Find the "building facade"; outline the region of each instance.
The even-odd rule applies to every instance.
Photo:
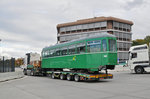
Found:
[[[117,39],[117,43],[118,57],[119,62],[126,62],[124,61],[128,59],[128,53],[130,46],[131,48],[132,42],[132,36],[131,27],[133,24],[133,22],[131,21],[126,20],[113,17],[94,17],[94,18],[78,20],[74,22],[72,22],[60,24],[57,25],[57,32],[58,30],[57,37],[57,43],[61,43],[76,39],[82,38],[83,37],[87,37],[91,35],[96,35],[102,33],[109,33],[115,35]]]

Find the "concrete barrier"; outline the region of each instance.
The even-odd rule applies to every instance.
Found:
[[[22,70],[23,69],[17,68],[16,67],[15,72],[10,72],[0,73],[0,82],[3,82],[15,79],[18,79],[24,77]]]

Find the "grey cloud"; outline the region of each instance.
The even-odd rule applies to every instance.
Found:
[[[52,44],[55,44],[57,40],[57,34],[56,25],[62,23],[73,21],[81,19],[90,18],[96,16],[113,16],[125,19],[129,19],[135,23],[133,29],[133,39],[140,38],[144,38],[145,35],[148,35],[149,29],[148,31],[149,23],[149,16],[147,12],[150,10],[149,3],[144,3],[148,1],[140,0],[91,0],[87,2],[87,0],[29,0],[31,1],[25,0],[0,0],[0,38],[4,39],[3,40],[2,43],[8,46],[3,48],[3,52],[8,54],[13,57],[15,52],[15,57],[24,56],[23,54],[27,52],[34,51],[40,52],[43,47],[48,46]],[[140,35],[142,31],[144,35]],[[143,8],[143,5],[147,5],[145,6]],[[6,50],[8,49],[13,49],[11,50]],[[131,10],[129,9],[134,9],[135,10]]]
[[[142,6],[146,1],[144,0],[134,0],[127,2],[125,8],[126,9],[128,10],[133,9],[133,8]]]

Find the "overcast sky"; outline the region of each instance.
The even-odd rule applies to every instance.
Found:
[[[134,23],[132,30],[133,36],[132,34],[132,39],[143,39],[146,35],[150,35],[149,29],[150,27],[150,0],[0,0],[0,39],[2,39],[1,43],[0,44],[1,49],[0,56],[3,55],[11,57],[22,57],[28,52],[36,52],[40,53],[43,47],[54,44],[57,42],[57,38],[56,40],[57,34],[56,25],[62,23],[74,21],[81,19],[96,17],[103,16],[111,16],[129,20],[133,21]]]

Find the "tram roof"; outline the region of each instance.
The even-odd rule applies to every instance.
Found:
[[[72,40],[67,42],[62,43],[53,45],[43,48],[43,50],[57,47],[69,44],[74,42],[88,40],[86,39],[91,39],[105,37],[117,37],[111,34],[106,33],[102,33],[97,35],[92,35],[88,37],[84,37],[79,39]]]

